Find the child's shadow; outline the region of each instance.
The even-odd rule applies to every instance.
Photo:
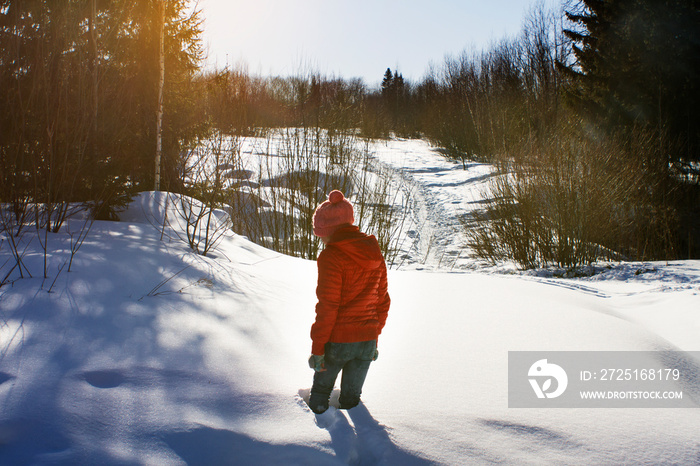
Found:
[[[328,411],[320,415],[315,415],[317,425],[327,430],[331,437],[331,445],[338,459],[349,464],[391,464],[414,465],[433,464],[420,456],[415,453],[403,450],[393,443],[385,426],[376,421],[362,402],[357,406],[346,411],[338,409],[339,390],[335,389],[331,395]],[[298,391],[301,398],[308,403],[310,389],[303,389]]]

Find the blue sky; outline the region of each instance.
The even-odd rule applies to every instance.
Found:
[[[379,82],[386,68],[398,69],[407,79],[417,80],[423,77],[431,63],[439,66],[447,55],[455,55],[464,50],[483,50],[492,42],[519,34],[524,18],[538,0],[351,0],[198,0],[204,16],[204,44],[208,49],[208,62],[219,66],[245,64],[249,72],[262,75],[288,75],[308,71],[345,78],[362,77],[369,85]]]

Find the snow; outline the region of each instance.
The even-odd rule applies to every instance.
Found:
[[[118,222],[96,222],[74,259],[71,273],[59,268],[70,257],[70,238],[66,233],[50,234],[49,279],[42,279],[43,255],[37,240],[30,243],[24,261],[36,277],[12,281],[0,289],[0,464],[697,464],[700,460],[700,411],[693,409],[508,409],[508,351],[657,351],[663,349],[700,352],[700,261],[612,264],[590,277],[563,279],[540,274],[499,273],[458,252],[464,240],[454,215],[470,215],[492,170],[487,165],[471,163],[466,168],[443,159],[426,142],[393,140],[373,147],[378,160],[395,170],[415,196],[413,245],[403,266],[388,271],[392,305],[385,330],[379,340],[380,357],[370,368],[361,405],[349,411],[330,410],[317,418],[302,401],[313,376],[306,363],[310,349],[309,329],[314,317],[316,265],[311,261],[288,257],[263,248],[229,232],[209,256],[194,255],[182,240],[181,225],[173,221],[163,230],[165,193],[142,193]],[[694,406],[700,405],[698,377],[690,390]],[[0,265],[11,256],[4,244],[0,249]],[[696,368],[700,362],[688,352],[688,364]]]

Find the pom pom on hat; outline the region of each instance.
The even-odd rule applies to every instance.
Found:
[[[338,190],[334,190],[328,195],[328,199],[332,204],[336,204],[343,201],[345,198],[342,192]]]
[[[313,216],[313,231],[316,236],[323,237],[329,236],[341,225],[354,223],[354,212],[352,204],[345,198],[342,192],[338,190],[334,190],[328,196],[328,200],[318,206]]]

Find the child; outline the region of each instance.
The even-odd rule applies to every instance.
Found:
[[[315,372],[308,406],[319,415],[327,410],[330,396],[338,374],[342,371],[339,402],[341,409],[351,409],[359,403],[362,388],[370,363],[378,357],[377,339],[385,324],[391,300],[387,290],[387,272],[386,265],[376,238],[362,233],[354,223],[353,206],[339,190],[333,190],[327,200],[317,207],[313,217],[313,232],[327,245],[317,258],[318,276],[316,314],[315,323],[311,326],[312,354],[308,362]]]

